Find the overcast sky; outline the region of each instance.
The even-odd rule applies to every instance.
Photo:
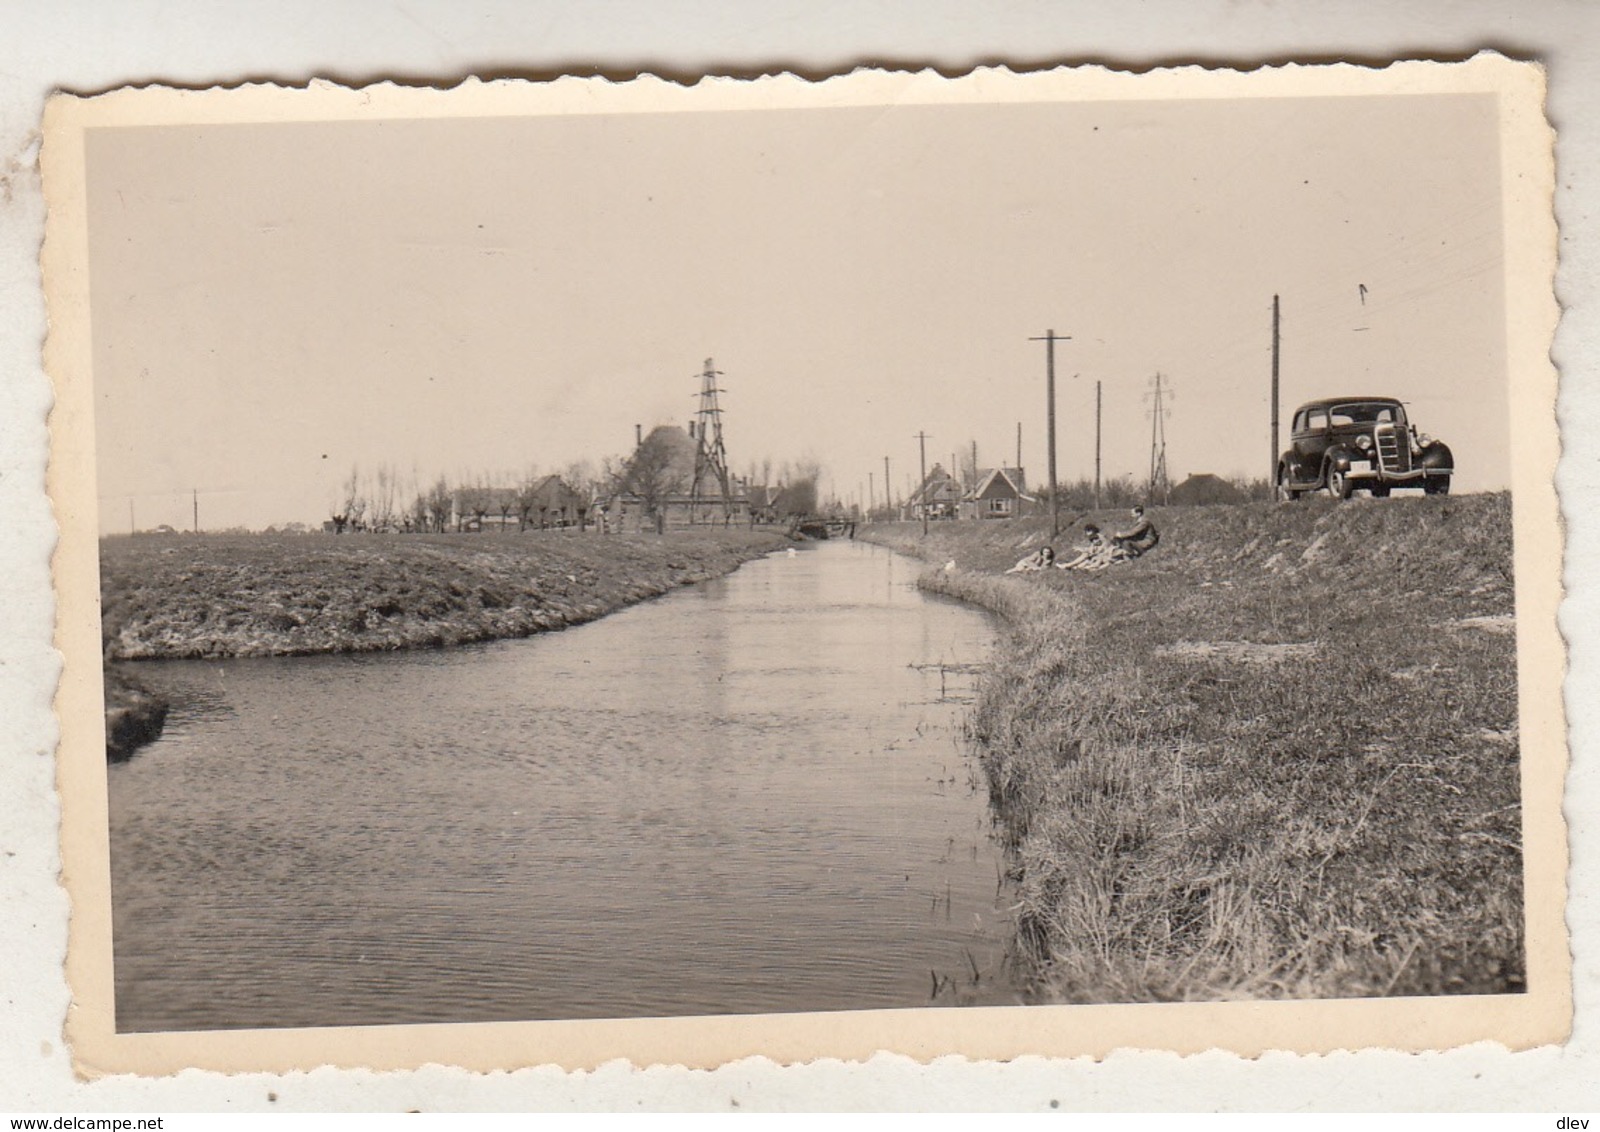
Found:
[[[1094,381],[1104,383],[1104,474],[1144,479],[1150,460],[1149,382],[1159,370],[1173,393],[1166,430],[1169,472],[1268,473],[1271,300],[1282,295],[1282,418],[1308,398],[1349,393],[1397,396],[1457,453],[1457,491],[1509,485],[1499,160],[1491,95],[1415,96],[943,106],[91,129],[86,143],[101,530],[128,530],[130,497],[139,527],[190,524],[190,489],[199,489],[202,527],[321,521],[350,468],[389,463],[420,479],[518,475],[627,453],[635,426],[689,420],[704,358],[721,369],[726,446],[735,472],[762,460],[818,459],[841,497],[882,489],[883,457],[890,457],[896,494],[905,493],[926,431],[929,466],[976,441],[982,465],[1015,462],[1018,421],[1029,482],[1045,479],[1045,348],[1029,337],[1056,330],[1061,479],[1093,475]]]

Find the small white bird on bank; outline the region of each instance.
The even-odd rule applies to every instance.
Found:
[[[787,556],[792,558],[797,556],[797,551],[793,547],[787,548]]]

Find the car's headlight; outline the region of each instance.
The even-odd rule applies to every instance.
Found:
[[[1357,447],[1364,452],[1369,452],[1373,446],[1373,442],[1371,437],[1364,434],[1357,439]]]
[[[1434,442],[1433,438],[1428,434],[1420,432],[1416,434],[1416,440],[1418,445],[1423,448],[1431,446]]]

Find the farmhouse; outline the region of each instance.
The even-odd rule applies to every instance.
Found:
[[[533,527],[544,529],[550,527],[580,526],[586,521],[591,503],[572,488],[558,475],[548,475],[519,487],[495,487],[483,486],[459,488],[452,495],[450,524],[458,530],[481,530],[491,527],[504,530],[514,525],[520,531]]]
[[[727,498],[713,470],[706,467],[701,443],[688,429],[662,424],[640,439],[606,505],[607,523],[614,529],[642,529],[704,525],[750,524],[751,506],[747,485],[734,476],[728,476]],[[701,471],[698,487],[696,483],[697,467]]]
[[[977,483],[961,500],[961,513],[963,518],[978,519],[993,519],[1010,518],[1020,515],[1026,506],[1035,501],[1026,492],[1025,478],[1022,468],[996,468],[980,472]]]
[[[528,525],[536,525],[541,529],[552,527],[584,526],[590,507],[590,501],[575,490],[558,475],[551,474],[536,482],[525,491],[522,501],[525,508],[525,519]]]

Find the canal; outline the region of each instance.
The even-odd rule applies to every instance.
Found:
[[[961,737],[961,711],[995,632],[986,614],[916,591],[918,563],[865,543],[829,542],[751,562],[737,572],[561,633],[450,650],[301,658],[141,663],[137,675],[175,702],[163,738],[109,770],[117,1027],[126,1031],[811,1011],[1016,1001],[1003,975],[1007,919],[985,793]]]

